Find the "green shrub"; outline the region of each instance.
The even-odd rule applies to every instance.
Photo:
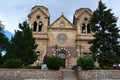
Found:
[[[3,66],[4,65],[0,64],[0,68],[3,68]]]
[[[4,68],[20,68],[21,66],[21,60],[19,59],[8,59],[8,61],[7,59],[3,65]]]
[[[95,65],[94,67],[94,59],[93,61],[92,57],[86,56],[84,57],[79,57],[77,61],[77,65],[81,67],[83,71],[84,70],[90,70],[94,69]]]
[[[48,57],[47,60],[47,67],[52,70],[56,70],[60,69],[61,66],[63,66],[63,61],[60,57],[54,56],[50,56],[52,57]]]

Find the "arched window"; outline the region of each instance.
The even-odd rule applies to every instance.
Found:
[[[36,18],[39,19],[40,17],[41,16],[37,15]]]
[[[42,24],[43,26],[42,22],[39,22],[39,25],[38,32],[41,32],[42,30]]]
[[[58,55],[60,58],[65,59],[66,58],[66,54],[64,52],[60,52]]]
[[[37,29],[37,22],[35,21],[33,25],[33,31],[36,31]]]
[[[36,54],[39,55],[40,55],[40,51],[37,51]]]
[[[65,69],[66,65],[66,59],[67,57],[65,53],[63,52],[59,52],[58,56],[62,59],[63,63],[63,66]]]
[[[91,25],[87,24],[87,33],[90,33],[90,26]]]
[[[84,22],[82,25],[82,33],[86,33],[85,26]]]

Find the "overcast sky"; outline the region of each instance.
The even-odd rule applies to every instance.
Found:
[[[32,7],[36,5],[41,5],[47,7],[49,10],[50,16],[50,20],[51,24],[54,20],[56,20],[60,15],[61,17],[62,11],[66,17],[72,22],[73,18],[73,15],[76,9],[83,8],[89,8],[93,11],[97,8],[98,4],[98,1],[100,0],[1,0],[0,5],[0,19],[2,22],[4,26],[5,24],[5,29],[13,33],[14,33],[14,30],[18,29],[18,23],[20,23],[28,19],[27,18],[27,17],[30,12]],[[115,16],[119,18],[118,19],[117,25],[119,28],[120,24],[120,0],[103,0],[103,1],[109,9],[110,8],[111,8],[113,13],[115,13]]]

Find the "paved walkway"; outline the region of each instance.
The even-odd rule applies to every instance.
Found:
[[[77,80],[77,77],[74,70],[67,69],[63,69],[63,80]]]

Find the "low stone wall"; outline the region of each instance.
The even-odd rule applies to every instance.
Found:
[[[0,80],[61,80],[61,74],[63,74],[59,71],[61,70],[57,71],[44,70],[36,69],[0,69]]]
[[[89,70],[85,71],[81,70],[78,70],[78,79],[81,80],[120,80],[120,70]]]
[[[0,80],[63,80],[63,72],[62,68],[58,71],[45,70],[35,69],[0,69]],[[120,80],[120,70],[89,70],[85,71],[78,69],[77,74],[78,80]]]

